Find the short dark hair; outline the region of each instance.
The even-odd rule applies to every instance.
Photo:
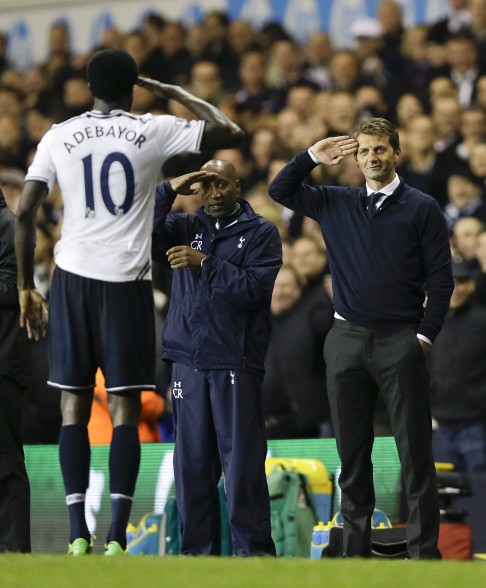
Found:
[[[106,49],[98,52],[94,55],[88,64],[87,69],[88,82],[93,95],[97,98],[108,101],[113,101],[118,100],[130,94],[133,90],[133,85],[137,82],[138,76],[138,67],[134,59],[126,51],[115,49]]]
[[[395,151],[400,148],[399,134],[395,126],[387,120],[383,118],[372,118],[367,120],[362,121],[355,126],[352,133],[353,138],[357,139],[358,135],[363,134],[378,136],[388,136],[390,144]]]

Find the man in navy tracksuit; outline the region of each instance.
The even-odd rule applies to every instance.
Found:
[[[174,464],[177,503],[183,530],[182,553],[216,555],[221,553],[221,534],[219,500],[217,486],[223,470],[233,550],[234,555],[276,555],[271,533],[269,500],[264,464],[267,449],[265,427],[261,404],[261,388],[264,370],[264,360],[270,338],[270,302],[275,279],[282,263],[281,240],[275,225],[255,213],[247,202],[239,198],[240,184],[233,165],[223,160],[210,160],[199,171],[174,179],[157,187],[153,241],[153,257],[168,260],[174,272],[169,312],[163,330],[163,358],[172,364],[172,397],[176,430]],[[190,186],[199,181],[203,206],[191,214],[169,214],[176,195],[194,193]]]
[[[269,194],[278,202],[319,222],[327,245],[334,293],[335,322],[326,340],[324,351],[327,368],[328,392],[341,467],[340,483],[342,498],[344,556],[371,556],[370,523],[375,501],[371,455],[373,443],[373,414],[377,393],[381,393],[386,404],[402,467],[409,514],[407,524],[408,551],[412,558],[441,558],[437,547],[439,514],[434,464],[431,447],[431,421],[428,386],[429,380],[425,354],[443,324],[453,287],[449,241],[445,219],[435,199],[404,184],[394,170],[401,153],[398,132],[387,120],[375,118],[359,123],[353,132],[353,137],[335,137],[322,140],[298,155],[279,173],[270,186]],[[352,153],[367,181],[362,188],[301,185],[304,179],[318,163],[333,165]]]

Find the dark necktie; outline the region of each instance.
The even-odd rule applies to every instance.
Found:
[[[375,192],[370,195],[369,200],[368,214],[371,218],[373,216],[375,211],[376,211],[377,203],[384,195],[383,193],[379,192]]]

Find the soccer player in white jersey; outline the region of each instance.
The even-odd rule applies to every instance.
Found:
[[[70,554],[83,555],[91,552],[93,543],[84,516],[85,496],[89,484],[90,448],[87,430],[93,396],[96,368],[100,366],[105,376],[114,429],[109,460],[112,521],[105,545],[105,555],[125,554],[127,526],[140,463],[140,447],[137,427],[140,415],[140,391],[154,388],[155,340],[150,251],[155,189],[163,162],[177,153],[236,146],[243,135],[241,129],[216,108],[179,87],[139,78],[135,61],[125,51],[105,50],[95,54],[88,65],[88,81],[94,97],[93,110],[53,126],[42,139],[27,174],[18,210],[16,230],[16,251],[19,269],[19,292],[22,326],[26,327],[30,338],[38,340],[45,332],[46,302],[34,285],[33,276],[36,212],[56,180],[62,192],[64,208],[62,234],[55,250],[55,267],[50,294],[49,335],[49,385],[61,390],[62,426],[60,436],[60,459],[70,520]],[[157,95],[178,101],[191,110],[201,120],[188,121],[168,115],[133,115],[129,113],[133,95],[133,86],[137,83]]]

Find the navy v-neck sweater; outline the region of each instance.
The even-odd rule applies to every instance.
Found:
[[[327,247],[332,278],[334,306],[337,313],[349,322],[374,330],[391,330],[417,324],[418,332],[432,341],[439,332],[448,309],[453,286],[449,238],[445,219],[439,206],[433,198],[401,182],[397,189],[370,218],[366,210],[366,188],[346,187],[314,186],[302,184],[304,179],[316,165],[305,150],[292,159],[279,173],[269,187],[269,194],[275,201],[292,210],[297,211],[317,221],[320,225]]]

